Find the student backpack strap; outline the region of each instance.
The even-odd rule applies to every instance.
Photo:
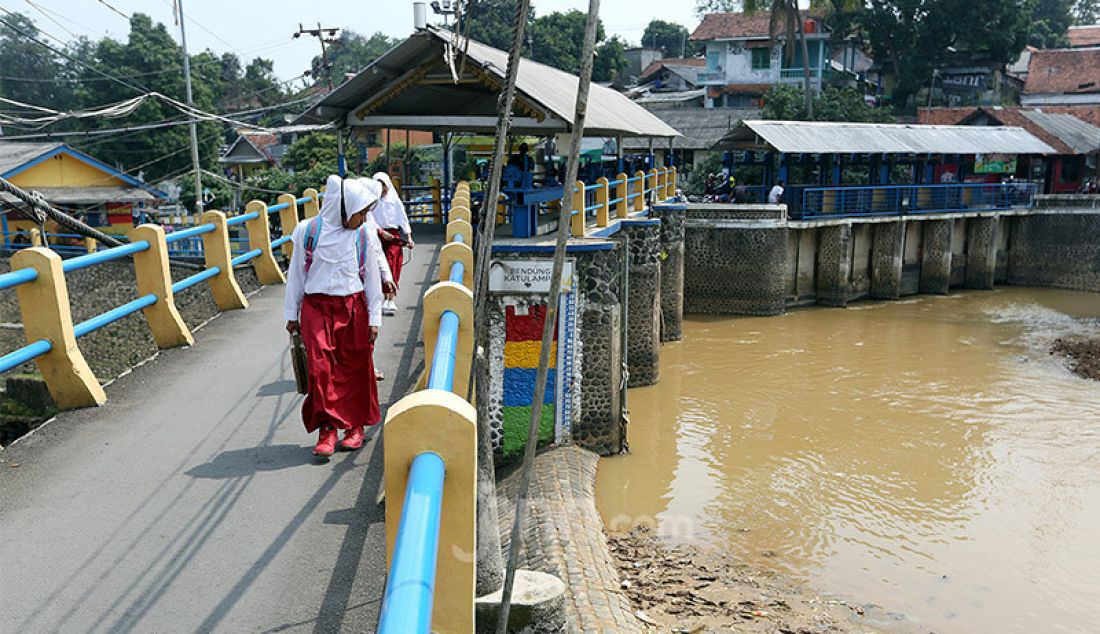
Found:
[[[314,251],[316,247],[323,224],[323,216],[317,216],[310,221],[306,228],[304,251],[305,255],[305,272],[308,274],[312,264]]]

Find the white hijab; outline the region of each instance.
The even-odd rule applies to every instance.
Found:
[[[386,172],[379,172],[374,174],[372,178],[375,180],[385,184],[386,188],[386,194],[382,196],[382,200],[388,203],[401,203],[400,198],[389,176]]]
[[[345,217],[349,217],[378,200],[381,188],[379,184],[368,179],[343,179],[336,175],[332,175],[327,179],[326,192],[320,211],[323,224],[314,249],[314,257],[333,263],[345,261],[349,258],[357,258],[357,240],[358,230],[349,230],[344,228],[341,214],[342,200]]]

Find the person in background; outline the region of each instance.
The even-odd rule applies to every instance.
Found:
[[[321,458],[331,456],[336,450],[338,429],[346,431],[339,448],[350,451],[358,449],[364,444],[364,426],[377,424],[381,419],[373,361],[373,345],[379,331],[383,293],[378,262],[364,225],[369,212],[378,204],[382,186],[374,181],[359,181],[332,175],[327,179],[325,196],[319,216],[297,226],[292,235],[294,249],[288,269],[284,309],[287,331],[301,333],[309,368],[308,389],[302,408],[302,416],[307,432],[320,431],[313,453]]]
[[[517,152],[510,155],[508,160],[507,165],[516,167],[525,172],[530,171],[531,167],[529,153],[529,147],[527,143],[521,143]]]
[[[782,202],[784,191],[784,181],[779,179],[769,192],[768,197],[768,204],[779,204]]]
[[[382,185],[381,199],[373,214],[378,226],[377,236],[381,240],[394,285],[399,288],[400,278],[404,255],[403,246],[411,249],[415,246],[410,225],[405,208],[388,175],[384,172],[377,172],[373,178]],[[394,298],[384,300],[383,313],[387,315],[395,315],[397,310]],[[402,240],[402,231],[406,237]]]

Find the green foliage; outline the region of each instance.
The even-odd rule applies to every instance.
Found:
[[[1054,48],[1068,46],[1067,31],[1072,22],[1072,11],[1075,0],[1029,0],[1031,15],[1028,37],[1028,44],[1041,48]]]
[[[579,73],[581,48],[585,28],[586,14],[577,10],[572,10],[565,13],[555,12],[535,19],[529,26],[531,46],[533,50],[532,57],[537,61],[574,74]],[[601,21],[597,26],[596,42],[602,42],[605,36]]]
[[[813,118],[807,115],[802,87],[787,84],[774,86],[765,94],[761,117],[765,119],[780,120],[809,120],[832,121],[873,122],[891,122],[895,120],[894,113],[889,109],[872,107],[865,102],[860,92],[850,88],[826,87],[820,96],[814,99]]]
[[[291,171],[305,171],[319,165],[333,173],[337,170],[337,140],[334,134],[315,132],[298,139],[287,150],[283,158],[282,163],[284,168]]]
[[[69,83],[50,81],[56,78],[64,78],[68,71],[63,64],[61,58],[5,25],[0,23],[0,68],[4,77],[14,77],[30,81],[0,79],[0,96],[32,104],[48,105],[60,111],[74,106],[73,86]],[[37,28],[31,20],[22,14],[15,13],[3,15],[4,19],[21,31],[35,36],[39,35]],[[10,110],[10,106],[4,106],[4,110]]]
[[[702,46],[699,42],[692,42],[688,40],[689,30],[682,25],[657,19],[650,21],[643,33],[641,42],[642,46],[661,50],[665,57],[691,57],[701,52]]]
[[[389,153],[383,152],[368,164],[367,174],[373,174],[378,172],[405,173],[409,174],[409,181],[404,184],[424,184],[418,183],[423,165],[427,159],[425,148],[414,146],[409,148],[403,143],[392,143],[389,149]]]
[[[599,82],[613,82],[620,78],[621,74],[628,64],[625,53],[626,44],[619,36],[614,36],[597,46],[594,62],[592,80]]]
[[[722,154],[719,152],[709,152],[702,161],[694,165],[689,178],[687,187],[685,191],[686,195],[694,195],[699,196],[705,194],[705,179],[708,174],[720,172],[723,168],[722,159]]]
[[[1090,25],[1100,22],[1100,0],[1076,0],[1073,9],[1073,21],[1075,25]]]
[[[511,47],[514,35],[515,16],[517,4],[516,0],[477,0],[472,12],[472,16],[469,31],[471,38],[507,52]],[[528,14],[527,23],[528,29],[535,16],[533,9]],[[465,28],[465,20],[462,27]]]
[[[400,38],[392,38],[380,32],[367,37],[348,29],[342,29],[336,42],[330,45],[327,52],[331,70],[331,77],[334,85],[340,85],[345,75],[357,73],[400,42]],[[326,79],[322,56],[318,55],[311,60],[311,72],[316,81],[323,83]]]

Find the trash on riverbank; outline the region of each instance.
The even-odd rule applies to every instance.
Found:
[[[1071,371],[1083,378],[1095,380],[1100,380],[1100,338],[1072,337],[1074,338],[1058,338],[1051,344],[1050,353],[1062,357]]]
[[[691,546],[666,544],[658,539],[649,528],[640,527],[627,532],[608,535],[611,550],[619,569],[624,593],[630,598],[640,620],[661,633],[748,632],[798,634],[829,632],[841,633],[904,632],[921,631],[898,615],[889,614],[874,605],[858,605],[835,598],[821,596],[791,583],[773,573],[756,570],[733,561],[725,554]]]

